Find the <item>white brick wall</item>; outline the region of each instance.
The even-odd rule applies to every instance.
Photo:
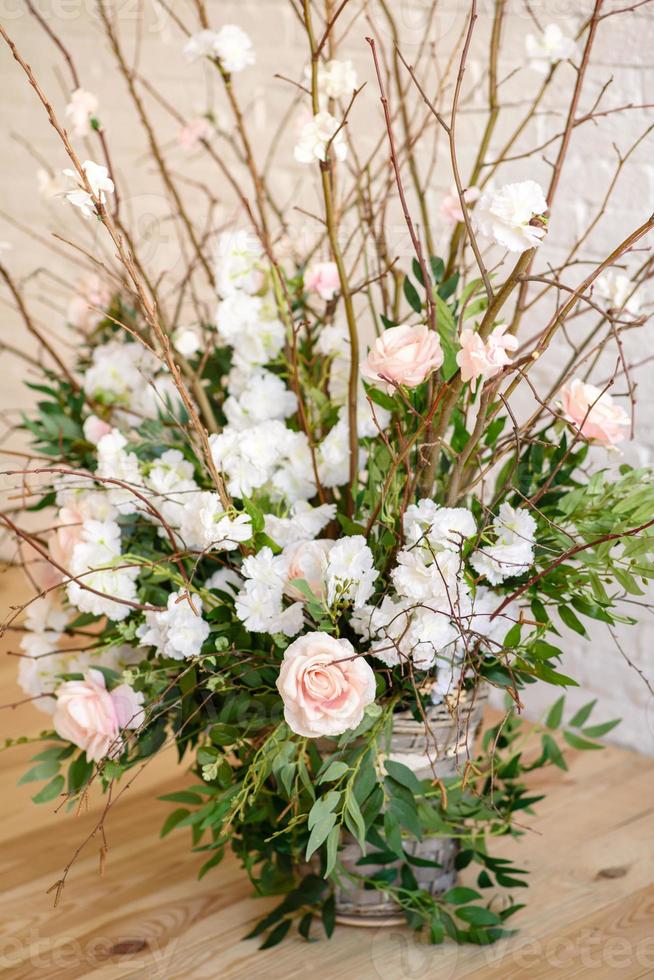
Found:
[[[38,7],[74,54],[84,86],[98,93],[116,167],[124,180],[131,208],[140,216],[139,237],[149,236],[151,261],[162,268],[173,268],[177,250],[165,217],[167,209],[128,104],[124,83],[116,77],[93,15],[94,0],[39,0]],[[266,146],[273,125],[287,107],[292,89],[272,77],[275,72],[299,79],[306,58],[302,32],[286,0],[209,0],[213,24],[237,22],[251,33],[257,48],[258,66],[237,80],[259,148]],[[540,263],[559,261],[597,207],[615,164],[614,141],[623,152],[654,117],[651,111],[634,110],[586,124],[575,132],[548,241],[539,258]],[[640,677],[625,662],[604,630],[593,630],[591,643],[566,635],[567,672],[581,679],[583,688],[570,694],[573,705],[593,695],[599,699],[598,718],[623,716],[614,740],[654,753],[654,705]],[[646,102],[654,89],[654,11],[644,8],[626,17],[612,18],[601,25],[582,110],[589,107],[603,82],[614,76],[604,101],[607,107]],[[140,70],[188,116],[206,108],[203,70],[184,65],[178,31],[151,0],[145,0]],[[71,229],[91,243],[95,228],[74,224],[60,202],[46,205],[35,194],[35,165],[19,140],[9,139],[4,143],[0,206],[47,239],[50,229]],[[650,215],[654,198],[653,142],[648,138],[633,157],[618,186],[612,206],[583,251],[583,257],[601,259],[630,229]],[[64,158],[34,96],[5,48],[0,51],[3,131],[25,138],[54,167],[66,166]],[[380,130],[381,118],[365,35],[372,29],[364,14],[368,8],[380,40],[389,46],[389,36],[374,3],[353,0],[342,24],[357,14],[346,49],[369,84],[353,112],[350,126],[363,150],[372,146]],[[19,0],[0,0],[0,16],[62,111],[68,82],[53,48]],[[18,276],[38,267],[49,269],[66,282],[73,282],[80,268],[1,220],[0,237],[15,244],[8,260]],[[67,340],[58,318],[66,302],[67,286],[42,274],[30,282],[29,291],[37,317],[51,336]],[[637,441],[624,453],[630,461],[651,462],[654,439],[654,388],[650,364],[640,374]],[[524,35],[534,29],[520,0],[508,0],[500,75],[504,79],[524,63]],[[562,67],[559,81],[530,132],[529,142],[542,141],[562,128],[566,95],[574,77],[572,68]],[[278,183],[284,197],[310,199],[316,180],[292,163],[293,130],[278,148]],[[644,611],[640,625],[618,630],[623,648],[635,665],[653,676],[654,619]],[[483,51],[488,39],[492,3],[482,0],[466,81],[477,85],[473,106],[484,105]],[[423,36],[426,1],[393,3],[402,30],[402,49],[409,60]],[[434,38],[444,59],[458,35],[468,4],[461,0],[440,2]],[[554,20],[573,30],[590,10],[589,0],[542,0],[531,7],[544,23]],[[220,218],[226,221],[235,211],[217,171],[187,161],[174,147],[169,154],[176,170],[207,175],[221,204]],[[29,392],[22,386],[20,369],[6,361],[0,407],[12,411],[31,402]],[[462,172],[470,165],[481,126],[478,115],[464,113],[459,125]],[[550,169],[544,159],[506,163],[500,180],[534,178],[546,183]],[[503,82],[502,98],[512,104],[536,89],[541,78],[524,70]],[[122,38],[131,46],[140,4],[133,0],[114,0]],[[452,183],[445,152],[441,152],[429,199],[435,216],[443,190]],[[0,337],[30,347],[4,295]],[[627,356],[637,361],[646,355],[652,336],[650,329],[627,338]],[[162,144],[171,146],[177,128],[156,106],[153,110]],[[491,152],[498,148],[520,109],[510,108],[503,112]],[[551,689],[536,689],[526,696],[531,713],[553,700]],[[566,354],[560,345],[538,370],[544,383]],[[544,321],[542,312],[526,319],[524,329],[530,333]],[[294,235],[306,232],[306,219],[293,215]],[[175,3],[181,17],[190,22],[189,5]],[[196,196],[193,208],[202,217],[205,202]],[[608,375],[614,363],[613,355],[601,369]],[[215,110],[227,118],[219,98]],[[617,1],[605,0],[607,11]]]

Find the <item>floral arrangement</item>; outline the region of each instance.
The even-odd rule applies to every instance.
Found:
[[[525,775],[544,765],[566,766],[562,747],[590,748],[617,723],[588,724],[592,703],[567,719],[562,696],[531,736],[520,728],[521,691],[537,682],[564,689],[576,683],[565,671],[566,629],[585,636],[585,621],[628,623],[623,604],[652,574],[654,482],[650,471],[626,465],[615,447],[633,432],[634,388],[621,337],[647,323],[642,287],[652,268],[649,254],[637,268],[630,253],[654,226],[651,216],[599,261],[588,262],[582,235],[563,267],[533,272],[548,235],[595,37],[611,14],[599,0],[575,39],[552,24],[527,37],[528,70],[571,78],[571,108],[565,131],[554,138],[550,185],[541,186],[524,158],[522,179],[501,183],[502,168],[533,117],[534,105],[498,157],[491,156],[505,3],[496,2],[489,49],[490,108],[473,171],[465,176],[457,157],[456,124],[465,100],[464,71],[476,18],[474,3],[450,56],[456,84],[431,91],[426,43],[409,65],[389,4],[377,6],[396,43],[367,38],[373,79],[364,91],[353,63],[337,56],[336,36],[352,3],[293,5],[307,40],[308,69],[292,83],[301,109],[292,157],[317,183],[316,237],[308,248],[295,241],[252,145],[237,89],[255,61],[254,43],[238,25],[210,26],[203,0],[194,0],[197,23],[182,45],[191,72],[204,65],[221,88],[234,124],[226,133],[211,114],[177,122],[179,151],[202,154],[236,196],[241,221],[228,229],[195,219],[145,106],[151,90],[130,64],[106,4],[98,3],[99,20],[147,137],[187,263],[173,286],[141,258],[137,236],[124,216],[98,97],[81,87],[72,56],[73,92],[62,116],[5,30],[1,33],[49,117],[70,165],[39,178],[47,194],[56,186],[59,221],[66,208],[112,247],[108,262],[98,248],[65,316],[80,352],[73,364],[39,327],[6,261],[0,271],[28,330],[42,342],[37,409],[22,420],[34,443],[27,464],[10,468],[28,509],[45,521],[36,531],[22,526],[11,509],[2,515],[34,587],[34,597],[7,617],[6,629],[23,613],[19,680],[27,696],[49,716],[42,749],[23,781],[44,781],[34,800],[77,804],[94,784],[111,791],[99,827],[151,756],[173,741],[193,774],[189,789],[175,795],[162,833],[189,828],[205,874],[232,848],[260,894],[283,896],[255,930],[270,947],[295,924],[307,939],[317,917],[331,935],[344,886],[389,896],[414,929],[425,927],[431,941],[490,942],[508,934],[526,872],[492,853],[493,837],[519,834],[534,803]],[[433,139],[446,141],[451,190],[431,214],[411,117],[418,106]],[[440,866],[416,845],[433,838],[456,840],[456,869],[477,869],[469,887],[429,888]],[[556,338],[589,313],[594,319],[587,337],[570,341],[570,355],[555,384],[545,391],[532,380]],[[370,112],[379,95],[383,109],[378,146],[366,162],[349,121],[364,99]],[[491,688],[503,696],[506,712],[475,742],[469,713]],[[417,762],[393,752],[394,726],[399,716],[424,726]],[[458,733],[448,772],[430,722],[438,709]],[[412,251],[397,257],[389,233],[393,190]],[[77,152],[78,140],[96,149],[102,164]],[[227,163],[219,140],[231,144],[236,162]],[[614,368],[607,380],[600,371],[607,355]],[[527,736],[541,751],[524,752]]]

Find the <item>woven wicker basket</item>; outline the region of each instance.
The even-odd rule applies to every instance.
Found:
[[[438,778],[451,777],[472,752],[473,743],[479,728],[488,693],[482,685],[474,691],[464,692],[459,698],[455,712],[443,704],[433,707],[427,714],[430,736],[426,735],[424,723],[415,721],[408,711],[398,713],[394,716],[391,753],[393,759],[406,765],[420,778],[433,778],[434,770]],[[337,921],[343,924],[372,927],[400,924],[406,920],[390,895],[376,889],[366,889],[344,879],[335,894]],[[439,869],[418,867],[411,868],[420,886],[434,895],[442,894],[454,885],[456,880],[455,860],[459,845],[455,839],[430,837],[419,841],[407,841],[406,848],[410,854],[439,863]],[[339,858],[347,870],[360,875],[362,869],[356,866],[363,853],[353,837],[345,834]],[[374,874],[382,866],[366,865],[366,874]]]

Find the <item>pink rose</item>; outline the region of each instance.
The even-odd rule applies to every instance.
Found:
[[[372,382],[385,382],[388,391],[392,392],[397,384],[413,388],[425,381],[427,377],[443,364],[443,354],[438,334],[423,325],[413,327],[402,325],[386,329],[374,343],[361,370],[363,377]]]
[[[452,187],[441,203],[441,216],[445,222],[451,226],[464,221],[464,217],[458,192],[456,187]],[[481,192],[478,187],[472,186],[464,190],[463,197],[466,204],[469,207],[475,203],[480,196]]]
[[[194,150],[202,140],[206,140],[211,136],[212,130],[209,120],[199,117],[192,120],[181,128],[178,134],[178,143],[183,150],[188,151]]]
[[[457,354],[456,361],[461,371],[461,379],[465,382],[481,377],[486,381],[497,375],[504,367],[512,362],[507,351],[514,351],[518,345],[518,341],[514,336],[505,334],[508,325],[500,325],[493,330],[485,343],[478,333],[468,329],[463,330],[460,337],[461,349]]]
[[[310,266],[306,271],[304,275],[304,279],[305,287],[310,291],[315,292],[323,299],[328,301],[334,298],[340,286],[340,281],[337,267],[335,262],[318,262]]]
[[[286,594],[295,600],[306,601],[306,596],[292,584],[294,580],[301,579],[306,581],[314,595],[320,599],[324,599],[325,587],[324,575],[328,556],[335,542],[328,539],[319,539],[298,542],[287,547],[284,552],[289,559]]]
[[[313,738],[325,735],[338,735],[347,730],[356,728],[362,720],[365,708],[375,700],[375,678],[373,670],[363,657],[357,655],[349,641],[335,638],[323,632],[313,632],[299,637],[286,649],[277,684],[284,706],[285,720],[293,732],[302,736]]]
[[[112,427],[108,423],[94,415],[87,417],[83,425],[83,432],[87,441],[97,446],[101,439],[112,431]]]
[[[575,379],[562,392],[562,406],[566,417],[579,431],[581,435],[588,439],[593,439],[605,445],[612,445],[623,440],[625,436],[624,429],[630,426],[629,416],[621,406],[615,404],[609,394],[590,384],[585,383],[579,379]]]
[[[103,673],[96,669],[90,669],[85,672],[83,681],[70,681],[62,683],[56,691],[56,705],[53,722],[55,730],[60,737],[76,745],[83,750],[90,761],[98,762],[113,749],[120,749],[119,734],[121,729],[136,729],[142,724],[144,716],[142,706],[143,694],[135,692],[129,685],[123,684],[111,691],[107,691]]]

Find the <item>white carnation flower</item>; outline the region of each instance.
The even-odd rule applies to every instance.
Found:
[[[326,162],[328,148],[331,155],[340,161],[345,160],[348,151],[340,121],[326,111],[321,111],[303,125],[299,140],[294,150],[294,156],[297,161],[303,163],[312,163],[316,161]]]
[[[634,288],[635,284],[628,275],[609,270],[597,278],[595,286],[598,295],[607,300],[610,310],[621,311],[637,316],[640,312],[641,300]]]
[[[235,550],[241,542],[249,540],[252,535],[252,524],[249,514],[238,514],[234,516],[227,514],[218,494],[209,491],[205,491],[197,494],[183,511],[180,527],[180,535],[189,548],[205,551]]]
[[[292,505],[289,517],[279,517],[268,513],[265,518],[265,533],[281,547],[302,541],[316,538],[320,531],[331,521],[335,518],[336,510],[336,504],[325,504],[314,507],[304,500],[298,500]]]
[[[136,601],[137,595],[135,580],[141,569],[137,566],[122,567],[120,548],[121,534],[119,525],[112,521],[87,520],[82,524],[81,539],[74,547],[70,563],[71,574],[80,580],[67,583],[67,594],[70,602],[82,612],[88,612],[99,616],[103,615],[114,621],[120,621],[129,615],[131,607],[124,604],[120,600]]]
[[[355,609],[365,604],[374,591],[374,584],[379,575],[374,566],[373,555],[362,534],[339,539],[330,550],[325,572],[325,579],[328,605],[333,605],[336,600],[351,602]]]
[[[230,74],[239,72],[256,63],[256,58],[251,39],[238,25],[225,25],[216,33],[213,43],[213,52],[219,59],[224,70]]]
[[[526,51],[531,67],[544,74],[548,73],[551,67],[559,61],[573,59],[577,53],[577,46],[573,38],[566,36],[557,24],[550,23],[540,35],[528,34],[525,39]]]
[[[223,410],[228,422],[234,429],[241,430],[271,419],[285,419],[297,411],[297,400],[295,394],[288,389],[280,377],[267,370],[258,368],[248,377],[247,384],[238,396],[232,394],[224,401]],[[234,377],[234,372],[230,373],[230,379]]]
[[[173,335],[173,343],[175,348],[182,356],[187,358],[195,355],[201,349],[201,339],[195,330],[188,328],[179,328]]]
[[[403,519],[403,523],[406,545],[409,547],[419,543],[426,543],[433,549],[459,550],[466,539],[476,533],[476,523],[472,514],[467,508],[455,508],[441,507],[433,501],[425,498],[407,507]]]
[[[543,190],[533,179],[521,182],[508,184],[497,190],[489,190],[484,193],[475,208],[473,215],[476,229],[510,251],[520,252],[540,246],[546,233],[545,229],[539,219],[546,213],[548,206]]]
[[[265,276],[262,265],[263,246],[249,229],[238,229],[220,234],[214,252],[214,264],[216,271],[216,287],[219,294],[224,297],[239,292],[253,295],[260,292],[264,284]]]
[[[198,596],[194,595],[189,599],[183,591],[169,594],[166,611],[146,612],[145,623],[138,628],[137,633],[143,646],[153,646],[159,654],[177,660],[188,659],[199,655],[202,647],[210,632],[209,624],[202,617],[202,603]]]
[[[524,509],[515,509],[505,501],[501,506],[497,517],[492,525],[492,530],[497,536],[496,543],[474,552],[470,559],[473,567],[479,575],[484,575],[491,584],[496,585],[509,578],[524,574],[533,565],[536,523],[531,514]]]
[[[357,85],[357,72],[350,60],[342,61],[331,59],[324,65],[319,65],[318,72],[318,85],[321,94],[331,99],[350,99]]]

